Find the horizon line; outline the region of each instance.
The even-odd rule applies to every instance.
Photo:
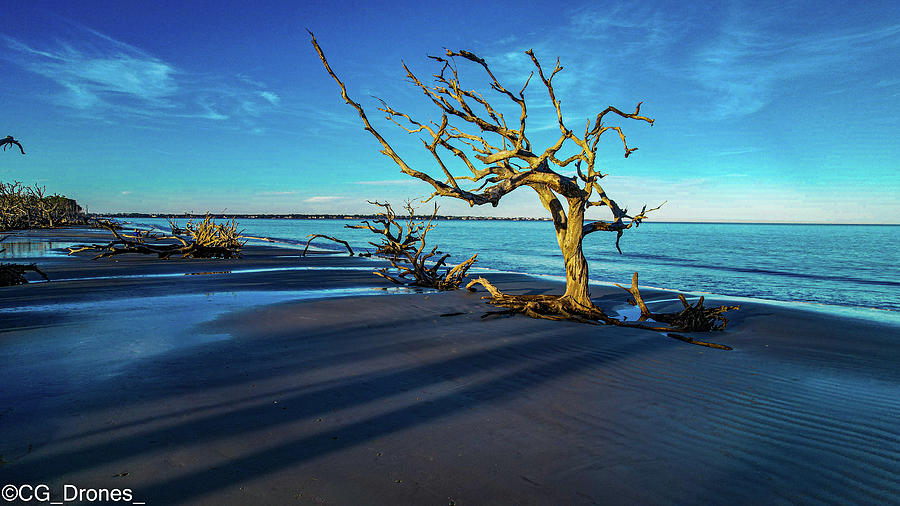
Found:
[[[160,218],[197,218],[209,215],[215,218],[270,219],[347,219],[370,218],[378,216],[374,213],[226,213],[208,213],[128,212],[107,213],[103,212],[90,212],[91,215],[101,215],[125,218],[129,217]],[[653,221],[647,220],[640,224],[715,224],[778,225],[820,225],[843,226],[900,226],[900,222],[892,223],[807,222],[774,221],[755,221],[749,220],[735,221],[719,220],[707,221],[703,220],[693,221]],[[469,221],[553,221],[549,218],[522,216],[502,217],[463,215],[436,215],[434,219]],[[430,215],[417,215],[413,219],[429,219]]]

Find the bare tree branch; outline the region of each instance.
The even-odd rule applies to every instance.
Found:
[[[349,256],[354,256],[354,253],[350,245],[345,241],[340,239],[325,235],[319,234],[311,234],[306,236],[309,238],[303,251],[300,256],[306,256],[309,246],[313,239],[320,238],[343,244],[347,249],[349,253]]]
[[[13,138],[13,137],[8,135],[4,138],[0,139],[0,145],[4,151],[8,148],[7,147],[15,145],[20,149],[22,155],[26,154],[25,153],[24,149],[20,143],[20,142]]]

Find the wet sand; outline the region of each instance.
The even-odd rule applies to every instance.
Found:
[[[0,289],[0,483],[47,483],[60,497],[65,483],[85,488],[131,488],[135,501],[151,504],[811,504],[891,504],[900,498],[900,329],[895,323],[830,315],[788,307],[749,303],[732,316],[727,332],[702,337],[734,347],[732,352],[694,346],[646,331],[514,317],[483,319],[482,293],[387,293],[364,260],[321,254],[299,260],[295,251],[262,246],[249,248],[243,260],[162,262],[144,257],[92,262],[85,257],[43,257],[36,260],[55,282]],[[516,293],[548,293],[561,288],[552,282],[508,274],[488,275],[501,288]],[[626,296],[620,289],[597,286],[592,291],[600,306],[614,313]],[[647,291],[648,300],[671,299],[669,292]]]

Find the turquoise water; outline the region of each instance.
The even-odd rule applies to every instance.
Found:
[[[663,288],[785,301],[796,301],[900,311],[900,226],[659,223],[648,223],[626,232],[621,240],[622,256],[615,251],[615,234],[599,232],[586,237],[584,245],[592,280],[628,284],[634,271],[639,271],[641,284]],[[429,243],[453,254],[451,260],[461,261],[478,252],[478,267],[539,275],[564,276],[562,257],[556,245],[552,224],[548,222],[504,221],[440,221],[428,235]],[[378,238],[369,232],[342,228],[347,224],[356,224],[351,220],[292,220],[248,219],[238,222],[245,234],[284,239],[304,244],[306,234],[319,233],[344,239],[358,250],[373,249],[366,242]],[[344,249],[341,245],[326,241],[315,243],[327,248]],[[140,220],[144,223],[167,227],[165,220]]]

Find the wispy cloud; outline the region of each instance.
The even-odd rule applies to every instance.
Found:
[[[634,100],[634,90],[642,88],[642,79],[658,82],[671,79],[682,101],[688,93],[697,104],[696,110],[705,117],[732,118],[754,113],[769,104],[785,84],[800,77],[821,75],[824,82],[833,77],[835,68],[849,69],[868,64],[877,65],[879,51],[896,51],[900,45],[900,25],[871,23],[866,25],[820,26],[813,30],[796,24],[796,6],[790,2],[766,8],[757,4],[668,9],[650,2],[638,5],[613,2],[572,9],[566,23],[547,29],[527,42],[546,68],[552,69],[556,55],[565,69],[553,79],[557,95],[563,98],[563,111],[568,120],[575,120],[580,112],[594,111],[597,97],[619,104]],[[493,42],[484,56],[500,78],[510,88],[521,85],[533,66],[517,38]],[[531,79],[529,113],[546,97],[539,80]],[[551,120],[553,111],[542,109],[529,118],[542,125]],[[892,76],[873,83],[877,87],[895,86],[898,80]]]
[[[416,179],[409,178],[407,179],[396,179],[384,180],[362,181],[355,181],[351,183],[353,184],[363,185],[380,186],[405,185],[416,182]]]
[[[302,202],[309,203],[317,203],[328,202],[336,200],[342,198],[335,196],[314,196],[306,199]]]
[[[598,112],[598,99],[626,108],[633,108],[636,101],[630,76],[646,74],[646,69],[659,67],[659,62],[688,27],[680,17],[665,16],[663,11],[650,5],[617,6],[606,3],[569,9],[563,23],[543,30],[523,47],[521,40],[510,38],[495,41],[483,55],[503,83],[513,91],[518,91],[534,68],[531,58],[523,52],[531,48],[547,74],[552,73],[557,57],[563,69],[552,80],[557,97],[561,97],[563,114],[571,126]],[[530,123],[534,132],[557,129],[554,111],[542,82],[535,76],[530,80],[526,93]]]
[[[266,91],[259,91],[258,95],[273,105],[278,105],[281,99],[278,95],[272,92]]]
[[[607,50],[597,55],[597,46],[592,44],[584,48],[598,56],[592,59],[596,62],[605,62],[607,69],[615,69],[621,62],[632,60],[636,57],[643,61],[655,59],[684,31],[683,19],[672,18],[672,10],[666,16],[663,11],[649,4],[641,5],[621,5],[610,8],[608,4],[598,7],[592,5],[573,11],[570,15],[568,28],[573,38],[581,43],[589,39],[598,42]]]
[[[742,148],[740,149],[736,149],[710,153],[710,156],[723,157],[728,157],[760,152],[762,150],[758,148]]]
[[[737,11],[724,21],[711,41],[696,52],[685,74],[693,77],[696,83],[708,92],[713,115],[722,118],[735,117],[754,113],[771,102],[781,84],[800,77],[830,72],[840,66],[846,70],[886,49],[895,50],[900,44],[900,25],[876,27],[860,27],[809,35],[798,35],[777,24],[787,13],[771,16],[751,15],[747,12]]]
[[[54,48],[38,49],[18,40],[5,36],[1,36],[9,49],[8,57],[28,70],[57,82],[61,87],[63,94],[59,99],[62,104],[83,109],[94,107],[115,96],[124,96],[158,107],[168,107],[167,98],[175,94],[178,88],[174,78],[175,68],[136,49],[123,44],[108,44],[105,50],[99,50],[93,45],[80,47],[78,42],[61,42]],[[85,30],[85,35],[90,35],[102,42],[109,40],[97,36],[92,32]]]
[[[900,79],[884,79],[886,80],[881,80],[875,83],[875,87],[883,88],[885,87],[900,86]]]
[[[7,46],[0,57],[56,83],[58,87],[52,97],[57,104],[96,118],[116,120],[126,116],[153,117],[163,120],[172,117],[219,121],[240,119],[243,127],[253,127],[255,119],[279,106],[280,97],[260,83],[242,76],[230,77],[193,73],[135,47],[78,24],[56,20],[65,25],[64,35],[54,41],[26,41],[0,34],[0,45]]]
[[[297,191],[264,191],[262,192],[258,192],[257,195],[262,196],[284,196],[297,194]]]

